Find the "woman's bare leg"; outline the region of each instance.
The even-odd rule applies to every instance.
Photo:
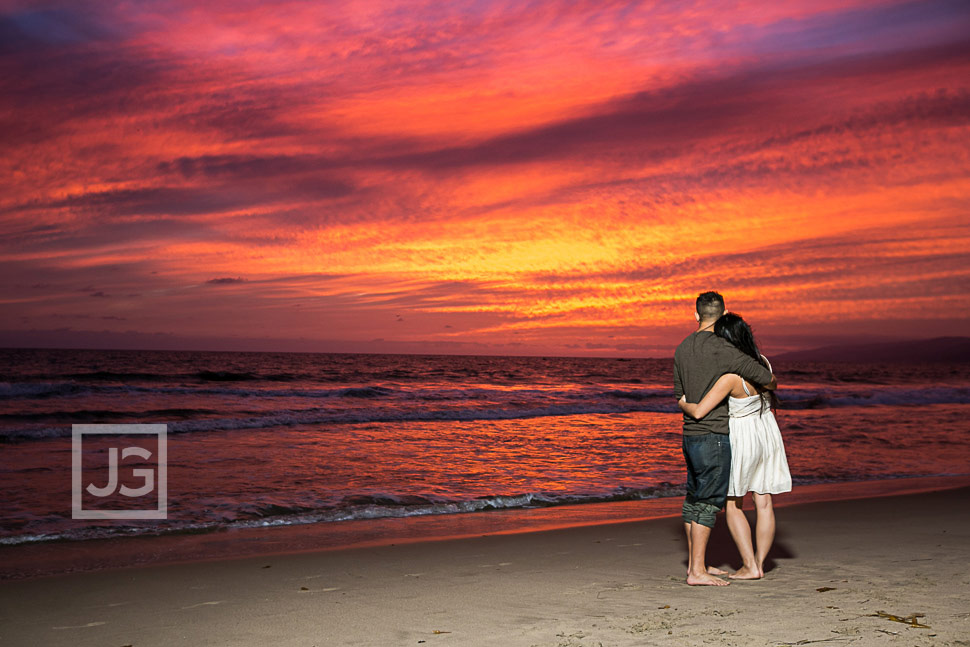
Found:
[[[755,494],[753,496],[757,511],[756,532],[757,550],[755,558],[759,572],[763,573],[763,564],[772,545],[775,534],[775,519],[773,508],[772,498],[770,494]]]
[[[728,497],[725,510],[728,527],[741,556],[743,563],[743,567],[729,577],[733,579],[758,579],[763,576],[757,562],[752,544],[751,529],[747,519],[738,504],[742,497]]]

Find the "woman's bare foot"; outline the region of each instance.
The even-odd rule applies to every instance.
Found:
[[[728,576],[732,579],[747,580],[752,580],[761,579],[763,576],[763,572],[759,570],[754,569],[744,566],[732,575]]]
[[[688,585],[695,586],[726,586],[731,584],[706,572],[699,575],[689,574],[688,573],[687,580]]]

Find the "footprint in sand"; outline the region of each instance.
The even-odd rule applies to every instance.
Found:
[[[328,574],[316,574],[314,575],[308,575],[293,577],[289,577],[285,578],[285,581],[300,581],[316,579],[322,578],[328,576]]]

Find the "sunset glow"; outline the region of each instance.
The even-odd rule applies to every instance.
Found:
[[[967,333],[970,314],[970,7],[966,2],[615,3],[611,2],[235,2],[0,3],[0,150],[0,318],[0,345],[39,345],[234,349],[664,356],[691,327],[693,297],[715,288],[778,350],[877,336],[903,339]]]

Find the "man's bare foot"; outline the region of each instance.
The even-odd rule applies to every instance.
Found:
[[[750,569],[746,566],[744,566],[733,574],[729,575],[730,579],[747,580],[754,580],[763,578],[763,574],[760,570]]]
[[[687,581],[688,585],[695,586],[726,586],[730,584],[729,582],[713,576],[705,572],[699,575],[688,574]]]
[[[712,566],[707,566],[707,573],[718,576],[723,576],[728,575],[728,572],[716,567]],[[689,577],[690,573],[690,567],[688,567],[687,574]]]

